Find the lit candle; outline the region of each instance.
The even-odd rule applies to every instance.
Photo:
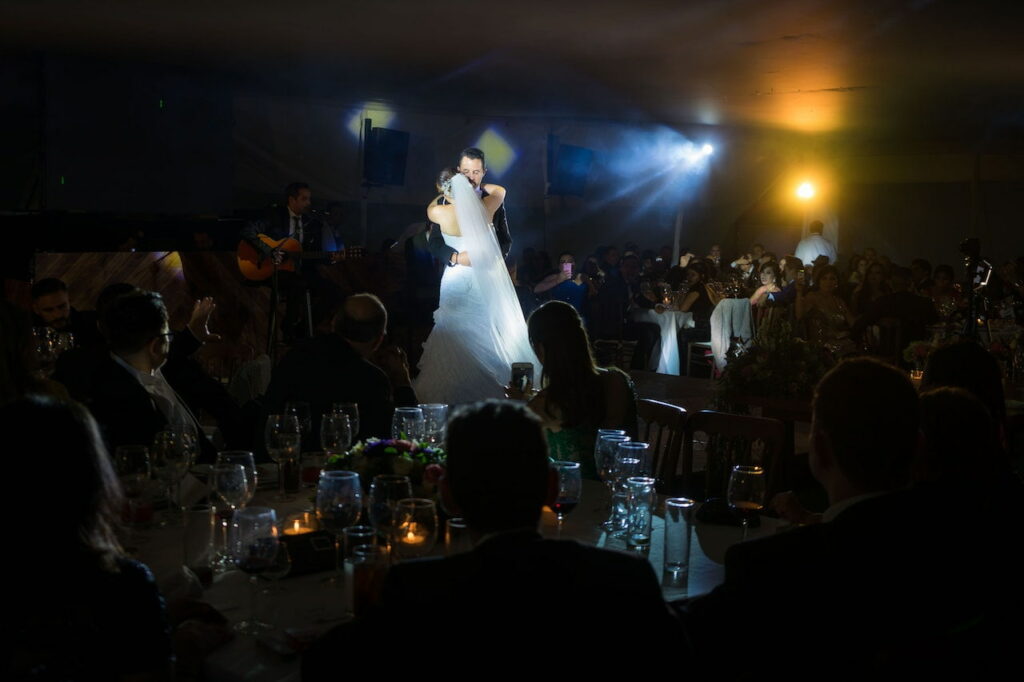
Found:
[[[293,536],[311,533],[314,529],[309,519],[307,514],[290,517],[288,520],[292,523],[289,527],[287,523],[283,529],[283,535]]]
[[[422,544],[426,539],[426,535],[418,535],[416,532],[417,528],[415,523],[411,523],[406,526],[407,531],[402,538],[403,543],[412,545],[413,544]]]

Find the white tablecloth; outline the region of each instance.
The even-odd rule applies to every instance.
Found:
[[[659,325],[660,331],[660,347],[656,346],[652,354],[649,367],[655,368],[658,373],[680,375],[680,357],[677,333],[684,328],[690,328],[694,326],[692,313],[669,310],[659,313],[653,309],[638,309],[632,312],[632,320],[639,322],[651,322]]]

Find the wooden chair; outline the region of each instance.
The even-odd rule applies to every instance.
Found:
[[[657,481],[656,486],[661,493],[672,494],[679,475],[678,469],[683,450],[687,412],[684,408],[667,403],[649,399],[640,399],[638,403],[638,414],[640,421],[640,440],[648,443],[651,451],[653,476]]]
[[[685,353],[685,357],[681,359],[685,364],[684,376],[691,376],[691,368],[694,364],[707,367],[713,376],[713,369],[711,368],[712,346],[711,341],[691,341],[686,344]]]
[[[741,415],[705,410],[690,415],[686,421],[682,463],[682,474],[684,483],[692,486],[694,450],[694,437],[696,433],[707,433],[707,443],[705,447],[707,458],[704,497],[724,496],[732,466],[738,464],[753,464],[761,466],[766,471],[766,502],[777,492],[780,464],[785,441],[785,431],[783,422],[777,419]]]

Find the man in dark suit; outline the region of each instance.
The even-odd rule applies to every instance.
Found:
[[[268,414],[282,412],[287,401],[304,401],[310,404],[314,435],[319,433],[319,419],[336,402],[353,402],[359,405],[360,422],[358,438],[377,437],[390,437],[392,412],[395,405],[414,407],[417,403],[404,354],[396,347],[382,347],[387,328],[387,311],[379,299],[371,294],[357,294],[347,298],[334,324],[334,332],[298,342],[274,369],[264,402]]]
[[[650,563],[642,558],[567,541],[543,539],[537,531],[543,505],[549,500],[551,477],[545,436],[539,420],[522,405],[506,401],[488,401],[467,406],[454,415],[448,426],[446,475],[441,484],[446,509],[463,516],[476,545],[471,551],[442,558],[403,562],[390,568],[376,609],[361,615],[353,627],[337,629],[307,655],[303,668],[304,679],[320,679],[335,659],[334,645],[342,641],[353,650],[393,652],[393,639],[380,636],[402,623],[427,623],[434,636],[455,643],[460,655],[497,654],[502,661],[534,655],[536,647],[548,637],[566,650],[571,661],[601,660],[600,642],[615,641],[627,650],[636,647],[639,657],[662,656],[661,645],[670,640],[677,648],[682,640],[663,599]]]
[[[983,562],[980,556],[958,556],[964,535],[956,530],[957,508],[937,509],[918,492],[906,489],[919,438],[918,398],[912,385],[901,371],[868,358],[843,361],[819,382],[813,401],[811,472],[826,490],[830,504],[819,523],[732,546],[726,554],[724,584],[683,607],[684,622],[705,667],[714,668],[729,660],[728,671],[735,678],[764,671],[769,661],[785,656],[788,676],[851,679],[906,665],[922,671],[942,661],[960,663],[959,656],[974,646],[974,636],[987,613],[974,584],[950,590],[963,564]]]
[[[171,387],[161,371],[170,354],[172,333],[169,328],[167,310],[159,293],[135,290],[111,301],[102,311],[102,324],[109,343],[109,352],[99,363],[91,377],[94,384],[91,400],[88,405],[100,425],[109,448],[132,444],[150,445],[155,435],[169,426],[193,427],[199,438],[201,461],[213,461],[217,450],[205,436],[200,424],[181,396]]]
[[[340,250],[332,230],[325,230],[321,220],[310,216],[311,192],[309,185],[301,182],[293,182],[287,186],[285,206],[273,206],[263,219],[250,222],[241,230],[240,237],[256,249],[262,258],[269,258],[280,264],[287,257],[283,251],[271,248],[257,237],[260,233],[278,241],[289,236],[301,244],[303,254]],[[300,257],[296,262],[296,273],[281,271],[277,273],[279,290],[285,293],[286,311],[282,327],[286,341],[298,336],[305,336],[297,326],[304,317],[306,291],[310,291],[320,296],[331,295],[333,288],[317,274],[315,266],[319,260],[304,264]]]
[[[458,169],[471,183],[479,196],[489,196],[482,182],[486,171],[484,151],[474,147],[470,147],[463,150],[460,155]],[[430,252],[438,262],[451,266],[458,264],[468,265],[468,261],[459,263],[457,250],[445,244],[442,232],[437,225],[428,225]],[[507,258],[512,244],[512,240],[508,225],[505,204],[504,202],[494,214],[492,221],[502,255]],[[438,199],[437,204],[444,204],[448,201],[443,196]]]

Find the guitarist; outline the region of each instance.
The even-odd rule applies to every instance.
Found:
[[[302,251],[324,251],[322,223],[309,215],[311,204],[311,190],[308,184],[295,181],[286,187],[286,205],[272,207],[263,219],[250,222],[243,229],[239,237],[255,248],[262,257],[280,265],[287,256],[282,250],[272,248],[260,240],[257,235],[262,234],[276,240],[288,237],[296,239],[302,246]],[[295,261],[295,272],[281,271],[277,273],[279,290],[286,300],[286,311],[282,331],[286,342],[290,342],[298,336],[305,336],[306,325],[301,324],[305,309],[305,295],[307,290],[320,291],[322,287],[312,262],[304,268],[301,258]]]

